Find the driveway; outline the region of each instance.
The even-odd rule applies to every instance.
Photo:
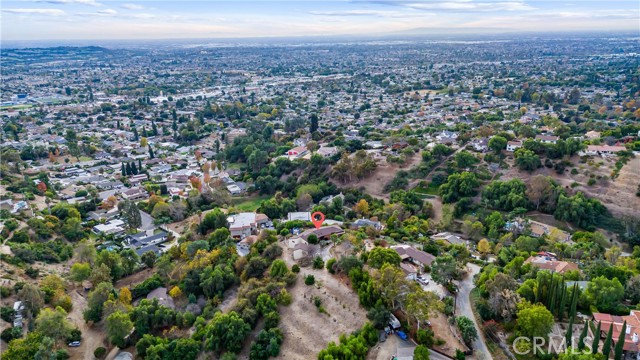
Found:
[[[140,229],[143,231],[150,230],[155,228],[154,220],[151,216],[151,215],[141,210],[139,210],[141,217],[141,225]]]
[[[462,315],[471,319],[474,323],[479,337],[473,344],[474,354],[478,360],[493,360],[492,356],[487,347],[485,342],[484,335],[477,322],[472,309],[472,305],[470,301],[470,293],[475,287],[473,280],[474,276],[481,271],[481,267],[477,265],[469,263],[467,266],[469,270],[463,280],[459,284],[459,290],[457,295],[456,316]]]

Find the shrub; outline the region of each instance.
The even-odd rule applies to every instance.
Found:
[[[311,285],[315,284],[315,277],[312,275],[307,275],[305,278],[305,284],[311,286]]]
[[[102,347],[99,347],[94,350],[94,356],[99,359],[103,357],[106,353],[106,348]]]
[[[320,269],[324,268],[324,262],[321,257],[318,256],[314,258],[313,264],[313,268],[316,269]]]
[[[0,308],[0,318],[5,321],[8,322],[12,322],[13,317],[15,314],[15,312],[13,308],[8,306],[4,306]]]
[[[312,234],[308,236],[307,241],[310,244],[318,244],[319,240],[317,236],[314,234]]]
[[[6,298],[10,296],[12,291],[11,288],[5,287],[0,287],[0,298]]]
[[[72,330],[71,330],[68,337],[66,338],[67,342],[81,341],[82,339],[82,333],[80,329],[76,328]]]
[[[294,264],[291,269],[292,272],[294,273],[298,273],[300,272],[300,268],[299,265],[295,264]]]
[[[433,346],[435,341],[434,338],[434,334],[433,330],[429,329],[419,329],[417,333],[417,340],[419,344],[424,345],[428,347],[432,347]]]
[[[56,352],[56,357],[55,355],[56,360],[65,360],[70,358],[70,356],[67,350],[65,349],[58,349]]]
[[[33,268],[34,267],[30,267],[25,270],[25,274],[30,277],[34,279],[36,279],[39,275],[39,269]]]
[[[131,291],[133,298],[137,298],[145,296],[155,289],[163,286],[163,282],[158,274],[154,274],[153,276],[145,280],[141,283],[135,286]]]
[[[0,333],[0,338],[4,341],[8,343],[13,340],[22,337],[22,328],[18,327],[10,327],[12,328],[7,328]]]
[[[333,274],[335,273],[335,269],[334,268],[337,261],[336,259],[332,258],[333,259],[329,259],[326,263],[326,268],[329,272],[329,273]]]
[[[596,184],[596,180],[592,178],[590,179],[589,179],[587,184],[589,185],[587,186],[592,186]]]

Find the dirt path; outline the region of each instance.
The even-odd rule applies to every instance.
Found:
[[[75,290],[69,292],[72,299],[73,305],[72,311],[68,315],[69,320],[75,324],[82,331],[82,341],[80,346],[75,348],[68,348],[70,356],[70,359],[93,359],[94,357],[93,353],[96,348],[101,346],[105,346],[104,341],[104,333],[95,327],[89,328],[84,320],[82,311],[86,308],[87,301],[85,297],[81,295]]]

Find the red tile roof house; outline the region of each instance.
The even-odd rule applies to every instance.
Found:
[[[626,331],[624,338],[624,344],[623,348],[624,354],[623,358],[640,358],[640,344],[639,340],[640,334],[640,310],[632,310],[628,316],[619,316],[602,313],[593,313],[593,320],[596,324],[600,322],[601,333],[597,334],[602,338],[606,337],[611,325],[613,325],[613,332],[612,337],[613,341],[612,348],[614,348],[617,341],[618,341],[624,322],[627,324]]]
[[[527,259],[523,264],[530,264],[535,267],[541,270],[548,270],[552,272],[556,272],[562,274],[568,271],[579,271],[579,268],[577,264],[572,262],[560,261],[550,257],[546,256],[536,255],[538,256],[532,256]]]

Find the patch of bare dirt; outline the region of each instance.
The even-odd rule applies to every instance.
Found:
[[[624,165],[616,179],[610,179],[617,157],[610,158],[592,157],[585,163],[580,163],[579,156],[575,156],[570,159],[574,166],[567,167],[563,173],[559,174],[553,169],[542,167],[531,173],[521,171],[513,166],[502,174],[501,181],[516,178],[522,179],[526,184],[533,176],[540,175],[549,176],[570,192],[582,191],[586,196],[600,200],[614,216],[637,216],[640,212],[640,197],[635,196],[640,180],[640,157],[634,158]],[[588,180],[593,178],[596,184],[588,185]],[[577,169],[577,174],[570,173],[573,168]],[[576,182],[577,186],[571,187]]]
[[[413,167],[419,164],[422,158],[420,153],[416,153],[409,157],[405,163],[401,165],[397,164],[389,164],[384,158],[378,161],[376,170],[371,175],[364,179],[343,183],[340,181],[334,179],[333,181],[341,186],[346,187],[365,188],[365,192],[376,198],[385,199],[389,199],[389,194],[383,191],[384,186],[393,179],[398,171],[403,170],[407,171]]]
[[[73,290],[68,294],[71,296],[73,305],[72,311],[68,314],[68,319],[82,331],[82,339],[80,347],[68,348],[68,350],[72,360],[89,359],[93,359],[94,357],[93,353],[96,348],[102,346],[108,348],[105,341],[105,332],[98,326],[89,327],[85,322],[83,316],[83,311],[86,307],[87,302],[86,295],[79,292],[80,290]]]
[[[367,320],[365,310],[359,305],[358,296],[352,290],[349,285],[324,270],[315,270],[305,267],[300,273],[297,283],[289,290],[292,296],[292,304],[280,308],[281,320],[280,327],[284,335],[284,339],[278,359],[314,359],[320,351],[325,348],[330,341],[338,342],[340,335],[344,333],[348,334],[363,326]],[[308,286],[304,284],[304,277],[308,274],[315,275],[316,285]],[[321,313],[312,301],[314,297],[320,298],[327,314]],[[289,266],[294,264],[289,251],[285,250],[283,257]]]

